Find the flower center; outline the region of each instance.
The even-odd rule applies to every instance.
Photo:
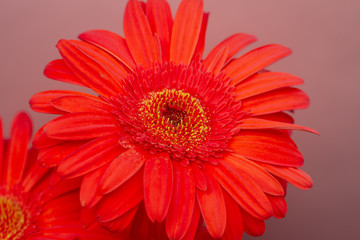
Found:
[[[20,239],[25,231],[29,224],[28,217],[28,212],[24,211],[20,204],[17,200],[4,196],[0,196],[0,239],[8,240],[13,239]]]
[[[211,130],[208,117],[204,108],[198,99],[181,90],[171,89],[165,89],[158,92],[151,92],[146,99],[142,101],[139,108],[138,115],[147,131],[149,133],[157,140],[161,140],[160,142],[161,148],[168,147],[177,150],[188,151],[197,147],[206,140],[209,132]]]

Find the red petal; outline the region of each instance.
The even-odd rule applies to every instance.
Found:
[[[277,218],[284,218],[287,212],[287,204],[284,197],[281,197],[268,195],[267,196],[272,206],[273,212],[274,217]]]
[[[195,163],[191,164],[191,165],[194,177],[195,184],[196,186],[199,190],[204,191],[207,189],[207,184],[206,179],[203,172],[202,171],[197,165],[198,164]]]
[[[109,164],[105,164],[105,165],[85,175],[82,181],[82,183],[80,189],[80,202],[83,207],[87,208],[91,208],[101,200],[102,196],[102,194],[98,193],[98,188],[100,180],[107,168],[108,168]]]
[[[217,56],[222,49],[227,48],[228,48],[228,54],[225,61],[226,62],[236,54],[236,53],[249,44],[257,40],[254,36],[242,33],[238,33],[231,36],[224,40],[220,43],[214,48],[213,48],[204,60],[204,63],[207,63],[211,61]]]
[[[303,80],[300,78],[293,75],[287,73],[277,72],[261,72],[263,73],[258,73],[254,75],[247,80],[238,85],[235,90],[236,94],[236,99],[243,99],[273,90],[284,87],[290,87],[290,86],[303,84]]]
[[[61,143],[62,142],[64,141],[50,138],[45,134],[44,129],[45,126],[42,126],[35,134],[33,138],[32,144],[34,148],[38,148],[38,149],[51,147]]]
[[[124,15],[124,31],[127,43],[129,47],[131,53],[137,64],[142,65],[146,67],[152,67],[154,62],[158,61],[158,58],[154,40],[149,23],[141,7],[141,6],[137,0],[130,0],[127,4]]]
[[[276,134],[272,139],[270,136],[258,134],[256,135],[242,133],[245,135],[237,136],[233,137],[230,143],[230,148],[237,154],[250,159],[282,166],[287,166],[298,167],[303,165],[304,160],[302,154],[294,147],[290,141],[288,142],[276,137]]]
[[[91,95],[85,96],[79,96],[76,95],[72,96],[64,96],[56,98],[50,101],[50,104],[56,108],[63,111],[70,112],[92,112],[107,113],[112,112],[113,108],[108,104],[104,101],[97,97]]]
[[[49,170],[48,168],[41,167],[41,166],[35,163],[34,163],[26,174],[22,182],[23,190],[24,192],[28,192],[31,191],[31,190],[40,180]]]
[[[260,236],[264,234],[265,229],[265,225],[264,220],[261,220],[256,218],[250,214],[245,211],[242,211],[243,223],[244,231],[248,234],[252,236]]]
[[[283,122],[288,123],[294,123],[294,119],[288,114],[283,112],[276,112],[278,113],[274,113],[265,115],[258,116],[257,118],[273,121]]]
[[[196,46],[198,42],[201,26],[203,14],[203,0],[183,0],[180,4],[178,9],[174,20],[174,24],[171,38],[170,53],[170,60],[176,64],[182,63],[189,64],[193,56]]]
[[[135,206],[135,207],[131,209],[120,217],[108,222],[102,222],[101,225],[111,232],[119,232],[123,231],[126,227],[128,227],[131,222],[133,219],[138,209],[138,206]]]
[[[299,169],[290,167],[283,167],[275,166],[270,164],[262,163],[258,163],[271,173],[287,181],[297,187],[304,190],[309,189],[313,186],[313,182],[310,176],[303,171]]]
[[[222,240],[228,240],[241,239],[243,234],[243,226],[242,213],[239,206],[235,200],[225,191],[223,191],[224,198],[226,206],[226,213],[227,217],[226,222],[226,228],[224,233],[222,237]]]
[[[113,161],[116,157],[125,150],[118,144],[118,135],[111,135],[95,139],[91,141],[79,148],[59,164],[57,171],[60,176],[68,178],[72,177],[71,178],[83,175],[104,165],[109,162]]]
[[[159,38],[161,45],[161,49],[164,60],[168,61],[170,53],[170,41],[172,30],[173,20],[170,8],[168,3],[164,0],[147,0],[147,15],[149,23],[154,33],[156,33]]]
[[[242,101],[242,106],[241,111],[247,112],[253,116],[272,113],[284,111],[286,110],[303,109],[307,108],[309,105],[309,99],[307,95],[302,91],[298,89],[294,88],[287,87],[269,92],[250,98],[248,98]]]
[[[279,45],[271,44],[273,45],[267,45],[253,50],[232,62],[224,69],[227,75],[233,79],[231,83],[233,85],[237,84],[248,77],[261,70],[280,59],[290,54],[291,50],[283,46]]]
[[[63,59],[57,59],[47,64],[44,70],[44,75],[49,78],[52,79],[77,85],[81,86],[85,86],[80,79],[75,76],[71,70],[65,63]]]
[[[110,56],[99,49],[87,43],[71,40],[73,41],[60,40],[57,45],[58,48],[67,65],[80,80],[86,85],[101,95],[108,97],[116,95],[122,91],[121,82],[126,73],[123,67]]]
[[[189,229],[185,236],[180,240],[193,240],[196,234],[198,228],[200,216],[200,212],[199,207],[197,203],[195,203],[194,208],[193,214]]]
[[[240,125],[242,129],[267,129],[271,128],[276,129],[285,129],[296,130],[305,131],[316,134],[319,134],[316,130],[306,127],[298,125],[293,124],[267,120],[258,118],[245,118],[247,119],[242,119]]]
[[[203,62],[203,64],[206,68],[207,66],[207,71],[211,72],[215,75],[219,73],[221,70],[226,61],[228,54],[228,52],[229,50],[227,46],[226,48],[222,48],[222,49],[218,51],[217,55],[216,55],[210,60],[206,62]]]
[[[41,166],[48,167],[52,167],[56,166],[62,161],[66,158],[72,153],[86,143],[87,142],[81,141],[71,141],[69,142],[65,142],[48,148],[40,149],[39,151],[38,158],[38,162]]]
[[[266,219],[272,216],[272,209],[270,204],[264,193],[256,183],[246,175],[238,174],[234,172],[221,165],[211,167],[218,180],[225,190],[247,211],[254,216],[261,219]]]
[[[195,201],[195,185],[192,172],[190,167],[184,167],[177,162],[173,160],[173,173],[174,175],[173,192],[169,209],[166,219],[166,230],[167,234],[170,239],[179,239],[183,238],[188,231],[191,222]]]
[[[105,196],[99,203],[97,209],[97,214],[99,222],[106,222],[111,221],[121,216],[127,212],[131,209],[138,205],[143,198],[143,176],[142,171],[140,171],[132,177],[118,188],[114,191]]]
[[[284,195],[283,189],[280,183],[270,174],[263,168],[254,162],[235,154],[229,154],[223,158],[220,163],[224,165],[228,169],[230,169],[241,175],[244,174],[248,175],[264,192],[274,195],[280,196]]]
[[[11,126],[10,139],[7,155],[7,185],[8,189],[13,185],[19,182],[22,177],[23,173],[26,169],[25,168],[27,163],[28,147],[32,133],[32,123],[30,119],[26,113],[22,112],[17,114],[14,119]]]
[[[221,188],[219,184],[209,171],[206,169],[202,169],[203,172],[206,178],[207,186],[206,191],[196,191],[196,193],[202,215],[207,229],[212,237],[217,238],[221,238],[225,230],[226,224],[226,212],[224,200]]]
[[[133,148],[124,152],[112,161],[108,168],[104,174],[100,183],[100,191],[104,194],[108,193],[112,191],[120,186],[140,170],[144,164],[147,158],[142,150]]]
[[[83,33],[79,35],[79,39],[84,40],[82,41],[88,42],[100,48],[110,54],[116,58],[129,68],[129,69],[134,70],[136,66],[126,42],[126,40],[117,34],[109,31],[103,30],[94,30],[88,31]]]
[[[200,61],[202,58],[205,47],[205,38],[207,26],[209,15],[209,13],[203,13],[203,15],[201,23],[201,27],[199,35],[199,38],[193,56],[193,61]]]
[[[78,92],[65,90],[49,90],[51,91],[46,91],[40,92],[36,94],[31,98],[29,102],[32,109],[33,110],[37,112],[47,113],[56,114],[64,114],[67,113],[63,111],[55,108],[55,107],[50,104],[50,101],[56,98],[66,95],[70,96],[75,95],[86,95],[86,94]]]
[[[172,166],[170,156],[166,153],[160,153],[148,156],[144,167],[144,201],[146,209],[147,214],[151,221],[162,222],[166,216],[169,207],[172,190],[172,177],[173,179]]]
[[[130,234],[131,238],[129,239],[141,239],[148,240],[150,236],[151,226],[152,224],[148,218],[145,211],[143,204],[140,204],[140,205],[136,214],[133,220],[133,221]]]
[[[114,115],[110,114],[96,113],[86,113],[71,113],[54,119],[46,124],[44,128],[45,133],[48,137],[57,139],[62,140],[77,140],[90,139],[108,135],[118,132],[117,128],[117,121]]]

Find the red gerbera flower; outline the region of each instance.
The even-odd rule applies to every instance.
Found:
[[[32,131],[32,126],[31,121],[25,113],[19,113],[12,123],[10,140],[3,140],[2,135],[2,126],[0,118],[0,239],[5,240],[14,240],[25,239],[29,240],[54,239],[119,239],[103,230],[99,227],[94,226],[93,230],[88,232],[84,230],[80,222],[80,218],[81,206],[78,199],[79,189],[79,180],[77,179],[63,181],[51,188],[52,175],[50,170],[39,166],[36,162],[37,151],[33,149],[28,150],[28,144],[30,140]]]
[[[199,0],[183,0],[173,20],[169,6],[165,0],[150,0],[146,3],[130,0],[125,10],[124,25],[125,38],[108,31],[96,30],[83,33],[78,37],[83,41],[71,40],[60,40],[57,46],[63,59],[50,62],[45,69],[45,75],[50,78],[90,88],[99,95],[93,95],[79,92],[58,90],[41,92],[32,97],[30,104],[35,111],[63,115],[51,121],[38,131],[33,143],[40,150],[39,163],[49,167],[57,166],[57,173],[63,178],[83,177],[80,194],[81,204],[95,214],[102,224],[112,230],[120,231],[130,225],[137,228],[131,233],[144,238],[156,233],[159,240],[165,231],[169,239],[193,238],[197,228],[203,221],[209,234],[215,238],[240,239],[243,229],[251,235],[261,235],[264,230],[264,220],[272,216],[283,217],[287,211],[284,198],[286,181],[305,190],[312,186],[312,179],[298,168],[303,164],[303,157],[289,136],[290,130],[316,131],[293,124],[293,118],[283,111],[307,108],[310,101],[304,92],[291,86],[304,83],[300,78],[286,73],[265,71],[264,68],[291,53],[288,48],[273,44],[258,48],[238,58],[234,58],[234,54],[256,39],[252,36],[240,33],[231,36],[219,44],[203,59],[203,53],[208,14],[203,12],[203,2]]]

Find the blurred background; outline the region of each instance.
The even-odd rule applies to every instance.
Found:
[[[305,192],[290,186],[287,197],[288,213],[285,219],[271,219],[267,221],[265,234],[257,239],[298,240],[309,239],[357,239],[360,213],[360,179],[359,175],[360,163],[360,129],[359,93],[360,85],[360,0],[331,1],[327,0],[223,0],[205,0],[205,11],[210,12],[210,16],[206,39],[206,53],[223,39],[236,32],[250,33],[258,37],[259,41],[245,49],[242,53],[267,43],[278,43],[290,47],[294,53],[285,59],[273,65],[268,69],[286,72],[302,77],[306,84],[300,87],[309,94],[311,101],[310,109],[297,111],[294,115],[296,123],[314,128],[320,132],[321,136],[301,132],[294,134],[294,138],[305,157],[305,164],[303,169],[313,177],[314,188]],[[0,114],[3,121],[5,137],[9,135],[9,130],[12,118],[19,111],[24,110],[31,114],[35,131],[54,116],[31,112],[28,103],[29,97],[40,91],[54,89],[65,89],[78,90],[73,86],[47,79],[42,74],[45,65],[50,61],[60,57],[55,46],[60,38],[73,39],[82,32],[93,29],[107,29],[123,35],[122,26],[122,18],[126,0],[109,0],[105,1],[91,0],[30,0],[0,0]],[[181,0],[169,0],[173,13]],[[243,239],[256,239],[245,235]]]

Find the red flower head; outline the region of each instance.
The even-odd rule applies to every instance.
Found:
[[[65,180],[57,184],[53,187],[50,187],[50,182],[53,181],[52,175],[50,170],[40,166],[36,163],[37,151],[33,149],[28,150],[28,144],[30,140],[32,131],[32,123],[28,116],[24,113],[19,113],[12,123],[10,140],[3,140],[2,135],[2,125],[0,120],[0,239],[5,240],[18,240],[25,239],[30,240],[53,239],[106,239],[111,240],[116,238],[99,227],[94,226],[92,231],[86,232],[80,222],[80,217],[81,207],[78,199],[79,191],[79,179]]]
[[[37,134],[32,144],[40,150],[39,161],[44,166],[57,167],[57,173],[63,178],[83,177],[80,194],[81,204],[95,214],[101,224],[112,230],[121,231],[129,226],[134,239],[146,239],[149,235],[158,234],[173,239],[192,239],[198,227],[204,222],[208,232],[213,238],[240,239],[244,228],[251,235],[261,235],[264,230],[264,220],[272,216],[282,217],[286,214],[285,190],[287,182],[305,190],[312,186],[311,178],[298,168],[303,164],[303,157],[290,137],[290,130],[316,131],[293,124],[293,117],[283,111],[307,108],[310,101],[304,92],[291,86],[304,83],[300,78],[286,73],[265,71],[264,68],[291,53],[288,48],[273,44],[258,48],[238,58],[234,57],[239,50],[257,39],[253,36],[240,33],[231,36],[216,46],[207,56],[203,57],[204,43],[208,14],[203,12],[203,2],[199,0],[183,0],[173,20],[168,3],[163,0],[150,0],[146,3],[130,0],[125,10],[124,23],[125,38],[111,32],[100,30],[85,32],[78,37],[82,40],[60,40],[57,46],[63,58],[49,63],[45,70],[45,75],[53,79],[78,85],[92,89],[96,95],[64,90],[47,91],[36,94],[29,102],[34,111],[63,115],[46,124]]]

